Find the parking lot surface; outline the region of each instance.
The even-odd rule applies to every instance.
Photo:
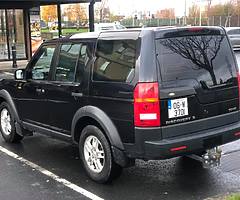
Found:
[[[152,161],[146,162],[138,160],[136,166],[124,170],[122,176],[111,184],[105,185],[96,184],[87,177],[82,167],[77,147],[68,143],[57,140],[43,135],[36,134],[32,137],[27,137],[19,144],[6,144],[0,136],[0,199],[13,200],[30,200],[35,199],[39,200],[56,199],[103,199],[116,200],[129,199],[133,200],[146,199],[182,199],[186,200],[191,199],[202,199],[231,192],[240,191],[240,141],[223,146],[223,154],[222,163],[220,167],[212,169],[203,169],[200,163],[188,158],[178,158],[162,161]],[[12,77],[11,71],[0,73],[0,78]],[[237,59],[240,59],[240,54],[237,52]],[[84,193],[85,189],[90,195]]]
[[[224,155],[222,161],[222,167],[213,169],[203,169],[199,162],[186,158],[179,158],[163,161],[151,161],[149,162],[137,161],[136,166],[125,170],[119,179],[108,185],[100,185],[93,182],[87,178],[81,165],[78,154],[78,149],[70,144],[44,136],[37,134],[35,136],[24,139],[22,143],[12,145],[4,143],[1,138],[0,146],[32,162],[80,187],[81,187],[103,199],[195,199],[201,199],[229,192],[234,192],[240,190],[240,142],[236,142],[223,147]],[[70,189],[66,186],[53,180],[52,178],[45,175],[31,167],[24,164],[20,161],[10,157],[4,153],[0,153],[1,164],[0,165],[1,170],[0,175],[0,199],[39,199],[87,199],[85,196]]]

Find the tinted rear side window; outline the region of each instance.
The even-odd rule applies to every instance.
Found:
[[[136,41],[134,40],[99,40],[98,43],[96,53],[96,59],[93,72],[93,80],[96,81],[101,81],[122,82],[129,82],[132,80],[134,73],[135,68],[136,52]]]
[[[236,69],[234,59],[228,42],[226,36],[222,35],[206,35],[202,36],[190,36],[171,38],[164,39],[160,39],[156,40],[156,44],[159,63],[161,66],[161,73],[163,81],[172,81],[180,79],[194,79],[199,82],[203,82],[209,86],[232,82],[236,76]]]

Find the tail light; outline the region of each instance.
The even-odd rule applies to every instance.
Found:
[[[134,120],[135,126],[142,127],[155,127],[160,126],[160,112],[159,93],[159,89],[157,81],[155,84],[155,82],[153,83],[138,83],[134,91]]]
[[[202,27],[192,27],[187,29],[189,30],[187,31],[192,32],[200,32],[204,30],[204,28]]]
[[[238,70],[237,74],[238,73],[237,75],[238,79],[238,92],[239,96],[238,94],[239,100],[239,110],[240,108],[240,74]]]

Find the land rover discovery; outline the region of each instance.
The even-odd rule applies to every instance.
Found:
[[[0,129],[5,142],[19,142],[25,136],[31,135],[35,132],[46,134],[73,142],[79,146],[80,156],[87,174],[96,182],[105,183],[117,177],[121,172],[123,167],[134,165],[135,159],[152,160],[166,159],[174,157],[194,154],[201,155],[208,150],[223,144],[240,139],[239,90],[240,80],[235,58],[225,31],[222,27],[185,27],[181,28],[152,28],[104,32],[100,33],[83,33],[43,43],[25,69],[20,69],[15,72],[15,79],[5,79],[0,82]]]

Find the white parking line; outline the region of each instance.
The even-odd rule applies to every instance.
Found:
[[[62,178],[55,174],[47,170],[42,167],[27,160],[8,150],[1,146],[0,147],[0,151],[9,156],[20,161],[21,162],[27,165],[45,175],[60,183],[69,188],[81,194],[90,199],[95,200],[105,200],[98,196],[76,185],[72,183],[67,180]]]
[[[8,72],[4,72],[4,74],[9,75],[13,75],[13,73]]]

